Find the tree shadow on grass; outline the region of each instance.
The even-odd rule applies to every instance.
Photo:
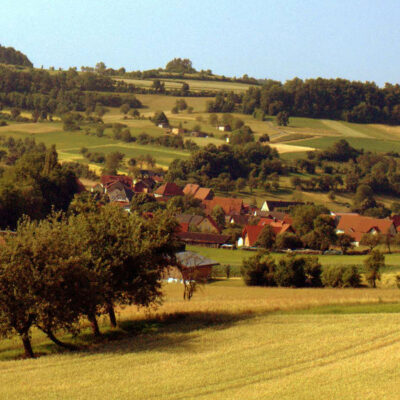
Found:
[[[239,322],[253,317],[251,313],[235,314],[216,312],[183,312],[159,316],[155,318],[140,321],[134,320],[121,321],[118,328],[105,331],[103,337],[103,341],[96,346],[88,349],[91,354],[96,353],[136,353],[144,351],[159,350],[168,352],[183,351],[187,350],[191,348],[191,340],[197,335],[195,334],[205,329],[220,330],[227,329]]]
[[[159,350],[171,352],[191,349],[191,341],[198,331],[207,329],[220,330],[227,329],[241,321],[249,319],[253,316],[251,312],[239,314],[216,312],[179,312],[181,313],[166,314],[143,320],[126,320],[120,321],[119,326],[114,329],[107,326],[102,326],[102,334],[101,338],[95,338],[89,328],[85,328],[76,336],[60,333],[56,336],[63,341],[77,346],[78,350],[73,352],[61,348],[44,338],[32,341],[36,357],[54,354],[78,354],[82,356],[99,353],[114,353],[118,354],[131,353],[137,353],[145,351]],[[9,348],[4,348],[0,354],[0,361],[14,360],[22,358],[23,350],[19,345],[14,345]]]

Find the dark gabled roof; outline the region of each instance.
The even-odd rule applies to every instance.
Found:
[[[303,202],[289,201],[283,201],[269,200],[264,201],[267,203],[269,211],[272,211],[277,208],[287,208],[291,206],[304,205],[304,203]]]
[[[183,266],[187,268],[191,268],[211,266],[219,265],[219,263],[215,261],[190,251],[186,251],[182,252],[176,253],[176,257],[178,262]]]
[[[233,223],[238,225],[243,226],[247,224],[248,224],[250,217],[247,215],[232,215],[230,219],[231,222],[233,219]]]
[[[132,199],[133,195],[133,191],[129,189],[125,186],[122,184],[118,183],[113,185],[107,190],[107,194],[111,202],[118,201],[124,201],[128,200],[130,202]],[[126,198],[121,198],[121,195],[125,197]]]
[[[103,186],[107,187],[117,182],[119,182],[131,189],[133,185],[133,180],[132,178],[125,175],[104,175],[100,177],[100,181]]]
[[[207,244],[223,244],[227,242],[229,240],[230,236],[225,235],[205,233],[193,232],[182,232],[178,233],[178,235],[181,240],[186,241],[202,243]]]

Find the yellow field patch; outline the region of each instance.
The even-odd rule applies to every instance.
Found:
[[[280,154],[287,153],[302,152],[309,151],[313,151],[316,149],[312,147],[298,146],[281,143],[269,143],[269,146],[276,149]]]
[[[310,306],[340,302],[359,301],[400,300],[400,290],[348,289],[292,289],[207,286],[186,303],[182,299],[182,285],[169,284],[166,290],[166,308],[162,307],[159,312],[180,312],[172,323],[159,330],[159,324],[147,320],[147,333],[134,335],[123,340],[96,345],[84,352],[48,356],[33,360],[4,361],[0,363],[0,398],[11,400],[28,399],[32,400],[53,399],[109,400],[152,399],[175,400],[198,399],[210,400],[241,399],[317,400],[326,399],[355,400],[400,399],[399,377],[400,345],[399,326],[400,316],[396,314],[309,315],[264,313],[286,306]],[[120,319],[150,317],[143,312],[138,313],[131,307],[119,314]]]
[[[60,126],[50,123],[15,123],[17,124],[12,124],[4,127],[0,127],[0,132],[13,132],[30,133],[34,134],[39,133],[47,133],[54,132],[60,130]]]

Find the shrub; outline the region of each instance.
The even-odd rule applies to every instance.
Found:
[[[326,266],[322,272],[321,277],[322,284],[325,286],[342,288],[349,287],[359,287],[361,283],[361,277],[357,267],[355,266]]]
[[[302,243],[300,239],[296,234],[289,232],[285,232],[276,236],[275,247],[279,249],[295,249],[300,248],[302,247]]]
[[[317,257],[298,257],[291,255],[287,255],[279,261],[275,273],[275,280],[277,285],[285,287],[318,287],[322,286],[320,277],[321,275],[321,266]]]
[[[274,275],[276,267],[275,261],[272,257],[268,256],[264,256],[260,253],[242,261],[241,274],[247,286],[276,286],[275,278]]]
[[[289,287],[302,287],[306,286],[306,277],[304,267],[305,262],[303,257],[286,256],[280,260],[277,266],[275,275],[275,279],[278,286]]]
[[[304,257],[305,261],[304,270],[306,278],[306,286],[311,287],[320,287],[322,286],[321,277],[321,265],[317,257]]]

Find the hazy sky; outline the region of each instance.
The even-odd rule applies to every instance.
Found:
[[[12,46],[27,54],[36,67],[45,66],[64,67],[88,65],[93,66],[99,61],[104,61],[107,66],[118,68],[123,66],[128,70],[143,70],[163,66],[174,57],[191,58],[195,69],[210,69],[214,72],[228,76],[241,76],[246,73],[257,78],[269,78],[283,80],[294,78],[339,77],[363,81],[370,80],[382,85],[386,82],[400,83],[400,0],[186,0],[3,0],[0,17],[0,44]]]

